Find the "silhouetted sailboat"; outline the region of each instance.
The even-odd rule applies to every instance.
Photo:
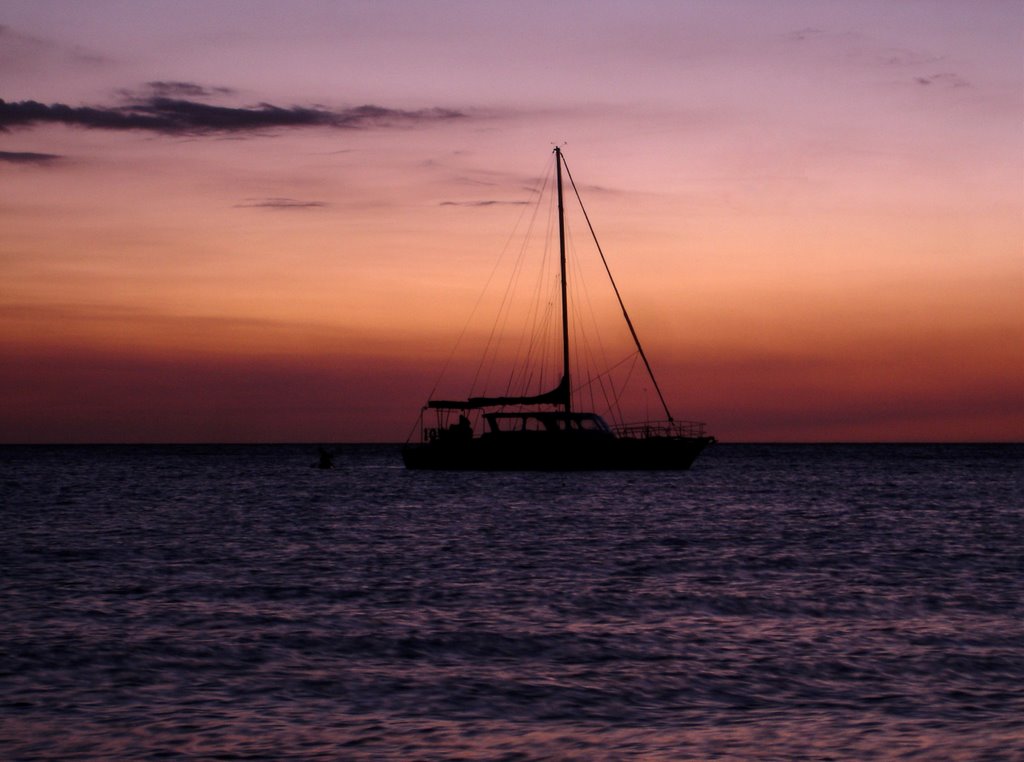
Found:
[[[673,420],[598,244],[597,248],[638,354],[655,389],[666,419],[611,427],[598,413],[573,409],[574,392],[570,370],[570,332],[562,171],[563,167],[577,199],[579,194],[559,147],[554,148],[557,193],[561,323],[561,379],[552,390],[532,395],[471,396],[463,400],[429,400],[420,415],[419,442],[408,442],[401,452],[407,469],[470,470],[684,470],[715,438],[706,434],[704,423]],[[470,416],[475,416],[481,431],[475,432]],[[432,425],[424,419],[430,413],[437,417]],[[587,227],[594,233],[587,216]]]

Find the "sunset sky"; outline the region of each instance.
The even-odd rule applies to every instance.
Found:
[[[0,442],[404,441],[470,314],[534,183],[549,167],[553,143],[561,144],[676,417],[703,420],[721,441],[1019,441],[1024,437],[1024,6],[1019,0],[572,2],[344,2],[3,0],[0,23]]]

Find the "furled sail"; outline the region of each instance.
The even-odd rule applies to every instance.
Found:
[[[431,400],[427,403],[429,408],[438,409],[455,409],[462,410],[515,405],[567,405],[569,400],[569,387],[568,378],[563,377],[558,386],[551,390],[538,395],[526,396],[471,397],[467,400],[458,401],[448,400]]]

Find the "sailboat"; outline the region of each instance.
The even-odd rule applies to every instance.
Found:
[[[594,241],[636,349],[664,412],[664,419],[639,423],[611,425],[595,411],[576,409],[571,363],[569,293],[567,277],[566,224],[563,190],[563,168],[582,210],[582,202],[560,147],[554,147],[557,206],[559,273],[561,376],[554,388],[536,394],[472,396],[457,400],[431,398],[420,412],[418,441],[408,441],[401,452],[407,469],[499,471],[649,470],[685,470],[715,438],[705,433],[705,423],[673,419],[595,236]],[[584,208],[583,213],[592,236],[594,232]]]

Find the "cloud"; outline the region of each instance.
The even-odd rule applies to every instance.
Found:
[[[919,76],[914,79],[919,85],[926,86],[936,85],[941,87],[950,88],[954,88],[969,87],[969,83],[959,76],[954,73],[948,72],[943,72],[925,76]]]
[[[0,69],[6,73],[30,70],[40,65],[69,64],[77,66],[101,65],[109,62],[108,58],[92,51],[76,46],[69,47],[57,42],[20,33],[9,26],[0,24]]]
[[[893,47],[869,35],[848,31],[839,32],[813,27],[807,27],[783,35],[783,39],[807,51],[813,51],[829,60],[875,66],[904,68],[934,64],[939,59],[934,55],[924,52],[902,47]]]
[[[55,49],[52,45],[38,38],[22,34],[7,26],[0,23],[0,71],[9,76],[13,73],[17,73],[30,70],[40,62],[53,57]]]
[[[283,197],[269,197],[260,199],[246,199],[246,203],[237,204],[235,208],[256,208],[289,209],[320,208],[327,206],[326,202],[318,201],[306,201]]]
[[[29,152],[16,152],[0,151],[0,161],[5,162],[19,164],[31,164],[42,165],[52,163],[64,158],[56,154]]]
[[[820,38],[826,34],[822,29],[814,27],[804,27],[804,28],[790,32],[784,35],[785,38],[791,40],[801,42],[810,39]]]
[[[462,118],[461,112],[437,108],[408,111],[368,105],[338,110],[316,107],[297,106],[285,108],[266,103],[248,108],[214,105],[186,99],[153,95],[122,106],[85,106],[75,107],[64,104],[45,104],[34,101],[6,102],[0,99],[0,130],[43,124],[55,124],[116,131],[141,130],[170,135],[190,135],[255,133],[276,128],[324,127],[350,129],[391,126]],[[191,83],[164,82],[159,85],[169,91],[197,88],[204,93],[212,92]]]
[[[150,81],[145,84],[155,96],[166,97],[178,96],[183,97],[211,97],[217,95],[233,94],[235,92],[232,88],[222,87],[208,88],[197,83],[177,81]]]
[[[489,200],[481,200],[479,201],[446,201],[440,202],[440,206],[480,207],[499,205],[526,205],[530,202],[524,201],[511,201]]]

